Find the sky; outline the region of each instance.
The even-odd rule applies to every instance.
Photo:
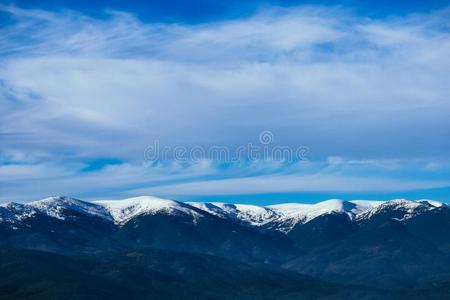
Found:
[[[0,1],[0,202],[25,202],[55,195],[65,195],[87,200],[117,199],[142,195],[152,195],[181,200],[236,202],[263,205],[284,202],[315,202],[332,198],[386,200],[396,198],[450,200],[450,1],[260,1],[209,1],[36,1]]]

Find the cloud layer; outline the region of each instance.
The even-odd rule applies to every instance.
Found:
[[[311,161],[323,161],[334,155],[347,160],[400,161],[422,160],[423,165],[441,165],[450,159],[450,99],[450,11],[442,10],[429,14],[374,20],[357,16],[337,8],[323,7],[301,7],[294,9],[268,8],[248,18],[193,25],[142,22],[129,13],[110,11],[106,18],[96,19],[71,11],[54,12],[22,9],[12,6],[1,6],[1,11],[9,19],[0,29],[0,128],[2,171],[5,176],[5,198],[14,197],[25,186],[38,179],[43,183],[42,193],[50,192],[62,182],[74,188],[66,189],[72,193],[89,194],[95,187],[75,187],[87,176],[99,176],[104,174],[85,174],[81,171],[89,160],[111,156],[124,162],[119,168],[131,177],[126,180],[119,175],[101,186],[105,190],[119,184],[123,192],[135,191],[156,182],[142,163],[143,150],[156,140],[167,146],[223,146],[234,148],[257,140],[260,131],[269,130],[274,133],[276,144],[293,147],[308,146]],[[238,167],[232,177],[245,177],[246,170]],[[449,177],[444,177],[426,187],[442,186]],[[223,170],[212,168],[208,176],[223,176]],[[320,181],[331,178],[316,179],[313,190],[321,190]],[[154,176],[170,173],[172,169],[161,168]],[[403,188],[417,183],[415,178]],[[300,168],[295,174],[304,176]],[[250,183],[242,180],[242,187]],[[191,181],[200,179],[192,176]]]

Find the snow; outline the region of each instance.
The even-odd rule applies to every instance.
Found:
[[[26,205],[18,203],[10,202],[8,203],[0,204],[0,222],[15,223],[17,223],[23,220],[28,218],[33,217],[36,215],[37,211],[30,207]]]
[[[219,202],[182,202],[147,196],[143,196],[119,200],[103,200],[91,202],[87,202],[67,197],[52,197],[26,204],[12,203],[0,204],[0,223],[18,224],[23,220],[34,216],[40,212],[51,217],[63,220],[68,216],[67,211],[71,210],[87,215],[99,217],[114,222],[119,225],[123,225],[137,216],[161,213],[176,216],[189,216],[195,224],[202,217],[209,214],[244,225],[258,227],[268,228],[287,233],[297,224],[304,224],[322,215],[334,213],[347,215],[350,220],[368,219],[386,210],[398,210],[404,212],[403,218],[399,218],[400,222],[423,212],[442,207],[449,207],[444,203],[427,199],[415,201],[400,199],[385,201],[360,200],[346,201],[339,199],[332,199],[313,204],[289,203],[265,206],[242,204],[231,204]]]
[[[448,205],[442,202],[426,199],[423,199],[416,201],[422,203],[427,203],[435,207],[441,207],[446,206]]]
[[[359,214],[374,208],[379,206],[386,202],[387,201],[383,201],[365,200],[353,200],[349,202],[356,204],[355,210],[356,214]]]
[[[284,213],[285,214],[294,214],[309,215],[313,217],[316,216],[334,211],[339,212],[345,212],[345,203],[349,203],[342,200],[336,199],[331,199],[325,201],[314,204],[299,204],[293,203],[274,205],[268,206],[268,207]]]
[[[298,223],[304,224],[321,215],[333,213],[344,213],[351,217],[353,216],[352,211],[356,206],[355,204],[338,199],[332,199],[314,204],[306,204],[290,203],[267,206],[277,212],[280,217],[276,221],[279,225],[278,230],[284,232],[288,232]]]
[[[230,204],[218,202],[207,203],[197,202],[186,202],[190,205],[203,210],[209,213],[222,218],[230,219],[239,221],[242,223],[253,226],[261,226],[273,220],[278,215],[274,211],[269,208],[260,206],[243,204]]]
[[[58,219],[65,220],[67,210],[72,210],[76,211],[80,213],[103,218],[107,219],[111,219],[109,212],[103,207],[95,204],[68,197],[50,197],[45,199],[28,203],[28,205],[47,215]]]
[[[190,205],[219,217],[236,221],[252,226],[266,226],[284,232],[289,232],[297,223],[306,223],[319,216],[331,213],[345,213],[349,218],[353,218],[358,214],[384,203],[381,201],[369,201],[365,200],[349,201],[345,201],[338,199],[332,199],[314,204],[288,203],[266,206],[261,206],[242,204],[232,204],[216,202],[209,203],[197,202],[186,202]]]
[[[237,216],[240,219],[245,219],[248,223],[252,225],[259,226],[263,225],[269,222],[274,218],[278,217],[277,213],[271,209],[267,208],[268,207],[263,207],[252,205],[239,204],[235,204],[235,206],[239,212]]]
[[[227,218],[228,216],[228,212],[223,209],[216,204],[211,203],[199,202],[186,202],[186,204],[209,213],[215,216],[216,216],[223,218]]]
[[[314,204],[304,204],[292,203],[267,206],[277,212],[281,216],[274,222],[278,223],[278,230],[287,233],[297,224],[304,224],[320,216],[331,213],[346,214],[351,220],[356,219],[360,219],[362,215],[368,217],[379,212],[378,207],[382,207],[386,203],[390,203],[391,201],[356,200],[347,201],[336,199],[332,199]],[[396,209],[398,205],[398,200],[392,200],[393,209]]]
[[[103,207],[108,211],[117,224],[123,224],[140,215],[155,214],[159,212],[163,212],[172,215],[176,215],[183,214],[192,216],[195,220],[202,215],[196,211],[191,209],[189,205],[176,201],[147,196],[142,196],[120,200],[105,200],[95,201],[94,203]]]
[[[423,211],[431,210],[437,207],[427,202],[419,201],[415,201],[404,199],[392,199],[394,200],[387,201],[381,204],[376,206],[369,210],[358,215],[358,219],[369,219],[378,214],[384,211],[391,210],[403,211],[404,213],[403,218],[395,218],[399,221],[403,221],[413,217]]]

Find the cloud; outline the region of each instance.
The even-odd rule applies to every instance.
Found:
[[[431,178],[427,161],[408,163],[408,169],[400,168],[395,172],[388,166],[394,162],[346,163],[330,166],[325,162],[295,162],[285,163],[273,161],[254,161],[226,163],[208,160],[194,162],[167,161],[144,164],[135,164],[125,163],[105,165],[102,168],[86,172],[87,164],[77,163],[68,164],[52,163],[20,163],[1,165],[0,170],[1,193],[0,202],[11,201],[31,201],[53,195],[68,195],[88,200],[103,198],[123,198],[147,194],[171,197],[209,195],[241,195],[273,193],[353,193],[374,192],[379,193],[394,192],[403,193],[409,191],[426,190],[450,186],[448,166],[438,175],[433,168]],[[404,175],[405,171],[413,173],[413,177]],[[445,165],[435,160],[434,164]],[[401,161],[396,163],[402,165]]]
[[[136,194],[165,195],[175,196],[186,195],[234,195],[257,194],[284,193],[307,192],[332,192],[336,193],[371,192],[381,191],[386,192],[401,192],[427,189],[442,188],[450,186],[450,181],[399,180],[399,179],[351,177],[347,176],[340,176],[324,174],[317,174],[313,175],[300,175],[295,176],[291,175],[279,176],[263,176],[202,181],[188,183],[165,185],[154,187],[138,189],[132,191]]]
[[[307,146],[310,150],[309,158],[313,161],[329,161],[330,165],[318,163],[328,171],[338,167],[347,183],[353,165],[376,165],[380,162],[402,161],[396,168],[407,168],[408,161],[419,159],[431,161],[449,159],[450,105],[448,98],[450,90],[450,38],[448,9],[428,14],[372,20],[335,8],[310,6],[288,9],[272,7],[246,18],[191,25],[168,23],[146,23],[127,13],[111,11],[103,18],[92,18],[70,10],[56,12],[24,9],[2,5],[0,9],[11,17],[0,29],[0,140],[4,154],[3,163],[18,165],[1,167],[4,172],[43,181],[52,178],[43,190],[49,190],[63,182],[73,186],[66,191],[77,191],[77,184],[84,184],[91,174],[82,174],[82,164],[87,160],[105,157],[118,158],[128,163],[107,172],[125,172],[129,177],[114,176],[100,184],[103,188],[116,185],[128,191],[155,184],[152,175],[140,168],[145,148],[157,139],[164,146],[225,146],[231,149],[257,141],[259,132],[269,130],[275,134],[275,145],[294,147]],[[241,167],[233,176],[240,177],[257,169],[266,176],[267,165]],[[15,181],[8,190],[10,195],[24,186]],[[312,179],[301,177],[312,190]],[[223,170],[209,173],[224,177]],[[287,190],[294,188],[293,179],[285,178],[292,185]],[[336,178],[324,177],[324,183]],[[394,182],[407,188],[408,183]],[[42,166],[49,170],[46,176]]]
[[[200,161],[196,163],[183,163],[173,161],[149,164],[134,164],[124,163],[116,165],[106,165],[101,169],[90,172],[82,172],[86,165],[80,163],[74,164],[47,163],[25,164],[14,164],[0,165],[0,187],[1,191],[0,202],[13,201],[30,201],[46,197],[50,195],[70,195],[82,198],[94,199],[100,197],[134,196],[130,189],[145,186],[153,186],[170,182],[179,182],[185,180],[196,180],[216,173],[217,169],[209,161]]]

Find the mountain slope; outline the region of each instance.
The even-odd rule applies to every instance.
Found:
[[[0,248],[0,299],[134,299],[267,299],[328,299],[382,299],[386,300],[415,299],[446,299],[450,291],[450,281],[434,282],[434,285],[424,285],[408,289],[384,290],[346,284],[334,284],[284,270],[276,270],[247,265],[212,256],[152,249],[142,249],[138,251],[118,252],[109,252],[94,256],[66,256],[53,253],[22,249]]]
[[[146,247],[202,253],[213,254],[240,261],[259,263],[277,264],[280,260],[294,255],[294,249],[288,238],[280,234],[267,235],[252,227],[242,225],[225,218],[221,218],[184,203],[151,197],[142,197],[127,199],[123,201],[102,201],[91,203],[65,197],[53,197],[21,206],[13,211],[8,208],[16,205],[4,205],[3,215],[11,219],[11,214],[16,213],[13,225],[6,221],[0,224],[3,238],[0,243],[4,245],[65,253],[90,252],[100,252],[112,249],[135,249]],[[20,212],[27,213],[20,216]]]
[[[355,283],[372,285],[385,288],[412,287],[420,283],[428,283],[444,281],[450,278],[450,254],[448,247],[450,240],[450,236],[438,227],[444,226],[447,230],[450,219],[448,206],[436,206],[426,203],[401,200],[387,202],[359,215],[348,227],[344,227],[345,221],[338,222],[332,226],[328,226],[326,216],[319,217],[301,227],[294,237],[297,242],[311,240],[311,234],[315,233],[313,239],[318,240],[320,236],[316,228],[328,230],[328,237],[306,247],[307,251],[295,259],[286,263],[283,267],[303,273],[333,281],[342,282],[350,280]],[[344,228],[344,231],[336,232],[339,228]],[[330,237],[330,232],[336,233]],[[290,235],[296,231],[292,230]]]
[[[113,237],[136,247],[151,247],[163,249],[177,250],[184,249],[182,251],[212,254],[239,261],[265,263],[276,263],[283,259],[294,255],[294,249],[287,237],[280,234],[274,235],[267,235],[254,228],[238,224],[228,220],[220,218],[202,211],[198,211],[194,214],[169,214],[160,211],[155,213],[140,215],[132,219],[120,227]]]
[[[345,297],[351,299],[362,293],[378,295],[378,292],[355,287],[339,286],[290,272],[253,267],[225,260],[214,256],[189,254],[151,249],[129,252],[109,252],[96,257],[88,256],[69,257],[51,253],[28,250],[8,249],[0,249],[0,299],[125,299],[276,299],[331,299]]]

